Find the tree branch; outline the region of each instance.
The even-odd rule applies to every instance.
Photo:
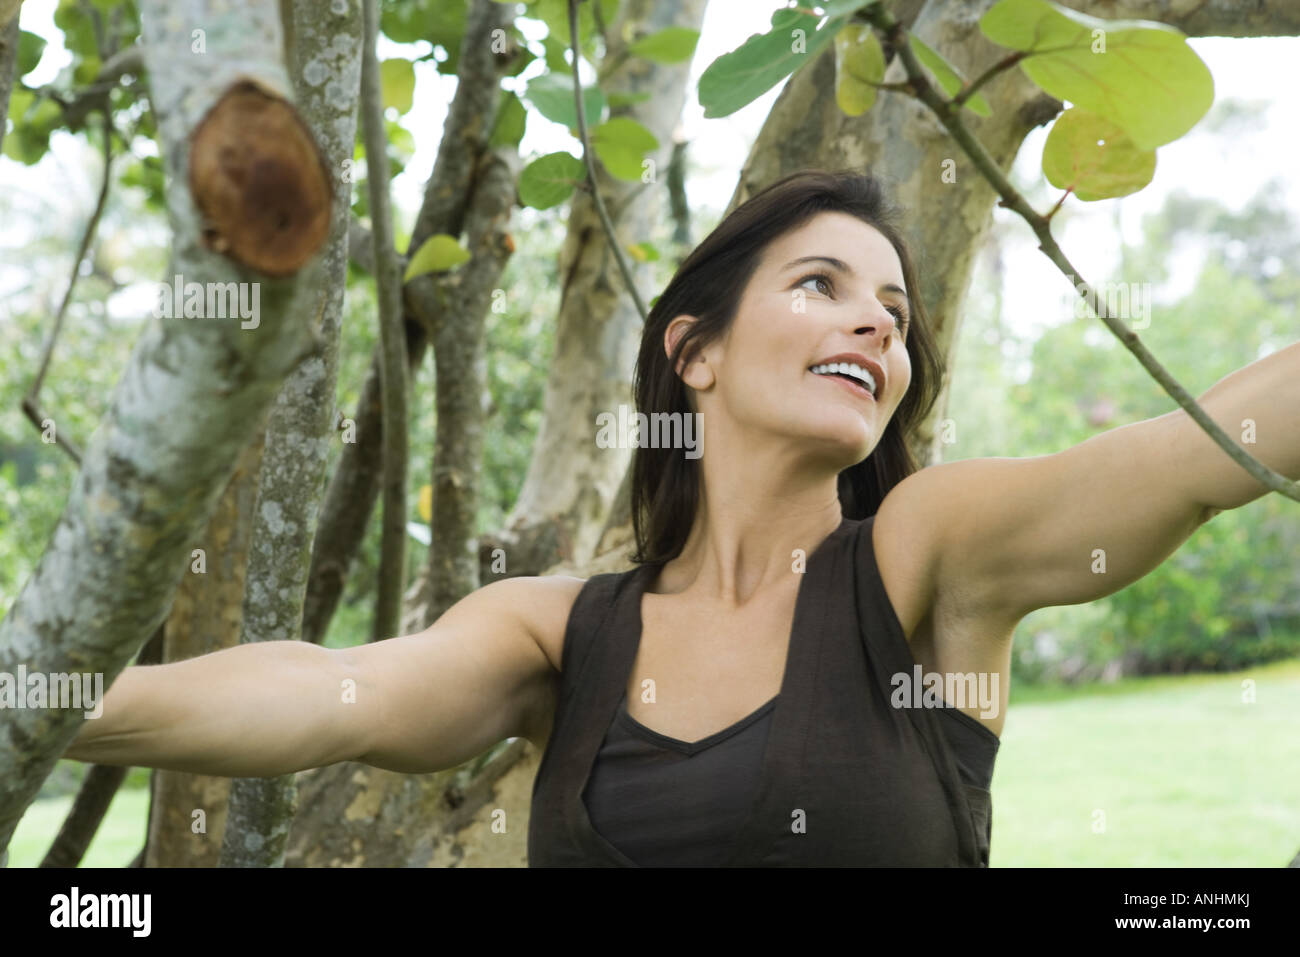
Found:
[[[378,32],[378,0],[364,0],[364,36],[362,58],[361,111],[363,120],[379,311],[383,438],[383,491],[382,538],[377,600],[372,632],[374,640],[395,636],[400,628],[402,599],[405,588],[406,526],[406,486],[408,454],[407,426],[408,382],[402,307],[401,276],[394,247],[386,138],[378,63],[375,48]]]
[[[111,175],[111,145],[112,127],[109,115],[106,110],[103,115],[103,172],[100,189],[95,206],[85,228],[72,266],[67,288],[53,320],[51,331],[43,348],[36,375],[27,397],[35,403],[50,363],[52,353],[80,274],[80,267],[88,252],[106,203]]]
[[[579,71],[579,52],[577,16],[577,0],[568,0],[569,19],[573,57],[573,84],[579,136],[583,149],[583,159],[587,169],[589,187],[594,204],[625,283],[643,321],[648,320],[648,312],[637,290],[629,267],[621,249],[611,221],[598,188],[596,171],[588,139]]]
[[[1300,502],[1300,482],[1293,481],[1258,462],[1233,441],[1143,345],[1138,336],[1119,319],[1109,314],[1104,302],[1069,261],[1051,234],[1050,221],[1037,213],[1012,185],[997,164],[963,123],[959,106],[941,96],[931,85],[906,39],[903,27],[882,4],[878,4],[865,11],[869,21],[884,33],[897,50],[917,98],[930,109],[1002,199],[1001,204],[1017,213],[1027,222],[1038,238],[1040,250],[1067,276],[1078,280],[1075,287],[1088,305],[1162,387],[1232,459],[1267,487]]]
[[[55,315],[51,330],[44,345],[36,376],[28,393],[21,402],[21,407],[28,418],[38,430],[43,430],[47,417],[39,405],[38,395],[51,360],[52,353],[80,274],[80,267],[86,256],[106,204],[111,174],[111,145],[113,129],[110,112],[105,108],[103,114],[103,176],[95,207],[83,233],[63,298]],[[81,462],[81,452],[76,444],[60,436],[60,429],[55,428],[55,444],[66,452],[78,466]]]

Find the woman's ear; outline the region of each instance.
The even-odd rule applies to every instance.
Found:
[[[695,357],[689,364],[680,358],[674,371],[685,384],[697,390],[707,389],[713,383],[713,375],[701,352],[697,352]],[[676,317],[671,321],[665,331],[664,343],[666,354],[671,358],[679,340],[696,321],[696,317],[684,314]]]

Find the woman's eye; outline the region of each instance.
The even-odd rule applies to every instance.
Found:
[[[812,274],[801,280],[799,285],[802,286],[807,283],[814,280],[823,284],[827,287],[823,295],[830,295],[832,287],[829,277],[821,274]],[[820,288],[815,291],[822,292]]]

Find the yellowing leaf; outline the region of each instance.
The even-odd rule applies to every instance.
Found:
[[[432,486],[428,484],[421,486],[419,491],[418,504],[418,512],[421,518],[427,523],[431,523],[432,517]]]
[[[447,234],[436,234],[425,241],[409,260],[403,279],[404,284],[414,278],[427,273],[446,270],[471,259],[471,254],[455,238]]]
[[[1043,154],[1043,170],[1049,182],[1061,189],[1071,189],[1080,200],[1093,201],[1124,196],[1140,190],[1152,180],[1156,163],[1156,151],[1139,149],[1133,141],[1120,127],[1106,119],[1076,107],[1067,110],[1059,116],[1048,135]]]
[[[411,61],[400,58],[383,60],[380,64],[380,81],[384,108],[393,107],[402,115],[412,107],[415,82],[414,70]]]
[[[869,110],[876,100],[877,90],[875,85],[883,80],[885,65],[883,53],[876,35],[868,24],[851,23],[844,26],[835,36],[836,70],[836,103],[846,115],[857,116]]]

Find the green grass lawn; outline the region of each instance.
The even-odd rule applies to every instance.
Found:
[[[148,788],[124,788],[118,791],[103,822],[82,861],[82,867],[123,867],[130,863],[145,843],[148,812]],[[17,827],[9,848],[9,867],[37,867],[44,856],[72,805],[74,796],[40,799],[31,805]]]
[[[1013,688],[994,777],[991,866],[1285,866],[1300,849],[1300,661],[1290,660],[1226,674],[1130,679],[1077,691],[1039,687]],[[1253,679],[1255,703],[1243,703],[1243,682]],[[1093,829],[1095,811],[1104,813],[1104,829]]]
[[[1300,848],[1300,659],[1225,674],[1131,679],[1079,689],[1014,686],[993,781],[992,866],[1284,866]],[[147,790],[120,790],[83,864],[116,868],[129,862],[143,844],[147,811]],[[10,866],[37,866],[72,802],[71,796],[35,802],[20,823],[10,849]],[[1242,703],[1244,679],[1254,680],[1255,703]]]

